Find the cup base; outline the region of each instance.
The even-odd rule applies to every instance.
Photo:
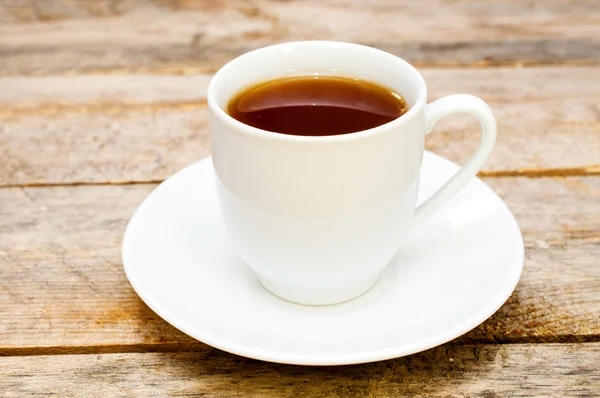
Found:
[[[318,287],[304,288],[300,289],[296,286],[287,285],[279,283],[273,283],[262,277],[256,275],[258,280],[265,290],[281,299],[297,304],[312,306],[320,306],[338,304],[351,300],[360,296],[368,291],[376,284],[379,279],[379,273],[375,277],[352,284],[341,287]]]

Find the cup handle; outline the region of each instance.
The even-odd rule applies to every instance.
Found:
[[[488,158],[495,144],[497,128],[495,119],[489,106],[480,98],[465,94],[457,94],[444,97],[425,106],[426,128],[426,135],[430,133],[435,124],[443,117],[452,114],[466,114],[474,116],[481,122],[482,130],[482,140],[479,148],[467,163],[433,195],[417,208],[415,214],[414,225],[418,225],[435,212],[470,181],[482,167]]]

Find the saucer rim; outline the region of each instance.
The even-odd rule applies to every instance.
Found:
[[[410,355],[436,347],[463,335],[481,324],[499,310],[512,294],[520,279],[524,265],[524,244],[522,234],[515,218],[510,209],[494,190],[481,179],[474,177],[480,184],[500,205],[510,218],[514,237],[519,242],[515,252],[516,256],[513,261],[517,265],[512,267],[511,282],[506,284],[493,299],[467,319],[427,339],[417,341],[411,344],[400,344],[377,350],[368,350],[345,354],[312,354],[308,355],[294,354],[273,350],[254,348],[222,338],[210,333],[204,332],[165,308],[144,289],[141,282],[137,279],[132,264],[129,242],[134,224],[153,196],[160,192],[178,176],[194,168],[203,167],[203,163],[211,162],[212,157],[210,156],[191,164],[173,174],[155,188],[136,209],[127,225],[122,242],[122,262],[125,273],[136,294],[162,319],[182,332],[205,344],[232,354],[254,359],[276,363],[296,365],[315,366],[350,365],[386,360]],[[425,151],[425,156],[436,158],[445,167],[460,168],[455,163],[429,151]],[[439,212],[444,211],[442,206]]]

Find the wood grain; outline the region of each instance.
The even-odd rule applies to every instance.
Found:
[[[137,0],[95,0],[91,1],[38,0],[29,2],[10,2],[0,8],[0,74],[78,72],[105,70],[150,70],[176,66],[216,68],[235,56],[258,47],[282,41],[316,39],[352,41],[376,46],[399,55],[414,63],[432,65],[527,63],[553,63],[573,60],[597,63],[600,59],[600,7],[595,0],[554,0],[532,3],[517,0],[461,1],[428,0],[424,1],[331,1],[305,0],[287,1],[265,0],[241,1],[168,0],[148,2]]]
[[[4,160],[0,165],[0,185],[160,181],[184,166],[209,154],[205,93],[211,75],[190,76],[114,76],[110,75],[31,77],[0,77],[0,152]],[[600,81],[600,68],[574,68],[422,69],[429,86],[431,100],[456,92],[466,92],[480,96],[490,103],[498,120],[499,130],[496,148],[484,170],[486,174],[542,176],[546,168],[555,169],[549,174],[587,174],[598,170],[600,147],[600,99],[596,86],[588,82]],[[477,120],[463,116],[454,116],[442,120],[427,140],[427,148],[460,163],[466,161],[479,145],[480,130]]]
[[[0,341],[0,353],[15,355],[45,352],[99,352],[191,349],[194,340],[173,329],[144,305],[131,288],[122,270],[120,247],[123,230],[134,209],[153,188],[153,184],[122,186],[95,186],[0,189]],[[467,341],[490,342],[568,342],[597,341],[600,337],[600,262],[600,216],[597,209],[600,196],[600,177],[571,178],[495,178],[487,180],[511,207],[523,231],[526,247],[526,261],[524,273],[515,293],[496,315],[465,337]]]
[[[600,391],[600,211],[600,96],[594,82],[600,81],[600,4],[595,0],[549,0],[542,2],[460,0],[369,1],[269,0],[0,0],[0,395],[8,397],[38,396],[77,397],[249,396],[362,397],[590,397]],[[278,42],[306,39],[355,41],[390,51],[421,67],[433,99],[459,91],[479,95],[491,104],[499,123],[499,138],[494,154],[481,174],[511,207],[523,232],[526,249],[525,269],[516,291],[500,310],[480,326],[451,343],[412,356],[373,364],[339,367],[295,367],[250,360],[213,349],[181,333],[156,316],[132,290],[122,270],[120,248],[123,229],[136,206],[164,177],[209,154],[205,92],[212,73],[226,61],[251,49]],[[463,163],[478,145],[479,127],[475,120],[459,116],[445,119],[426,140],[429,149]]]
[[[9,357],[0,359],[0,389],[7,398],[29,396],[72,397],[157,397],[174,396],[197,397],[409,397],[480,397],[485,398],[508,397],[594,397],[600,388],[600,371],[597,365],[600,354],[600,344],[525,345],[489,345],[459,346],[447,345],[404,358],[370,364],[338,367],[306,367],[279,365],[246,359],[207,348],[201,352],[169,354],[160,353]]]

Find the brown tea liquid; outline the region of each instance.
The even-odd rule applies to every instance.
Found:
[[[313,136],[340,135],[370,129],[389,122],[403,115],[407,110],[406,102],[400,95],[376,84],[356,79],[341,77],[306,76],[275,79],[247,88],[235,96],[228,104],[228,112],[230,116],[245,124],[268,131],[292,135]]]

